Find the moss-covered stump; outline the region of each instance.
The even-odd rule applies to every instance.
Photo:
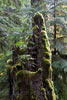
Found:
[[[42,76],[42,69],[41,68],[37,70],[39,71],[34,72],[26,70],[17,70],[17,65],[13,65],[15,66],[10,67],[12,66],[8,66],[7,69],[8,78],[9,86],[10,100],[45,100],[46,94],[46,92],[41,90],[44,88],[43,87]]]
[[[27,60],[26,59],[26,64],[27,65],[23,66],[23,60],[22,60],[16,59],[18,60],[14,63],[12,63],[13,60],[8,62],[7,70],[9,86],[9,92],[10,100],[56,100],[56,96],[54,91],[54,87],[52,79],[52,75],[51,58],[51,53],[50,46],[48,38],[46,31],[44,19],[42,15],[43,14],[37,13],[36,13],[34,17],[32,19],[32,26],[33,34],[31,38],[29,38],[29,41],[27,46],[28,50],[27,56],[28,54],[33,58],[29,60],[29,64],[27,64]],[[17,57],[20,53],[20,57],[21,56],[20,52],[18,55],[17,53]],[[21,51],[22,53],[22,50]]]
[[[10,100],[18,100],[16,99],[19,91],[17,88],[16,79],[16,73],[24,68],[23,67],[22,65],[21,67],[21,63],[18,63],[14,64],[13,65],[12,60],[8,60],[7,65],[7,72],[8,80],[9,86],[8,84],[9,90],[9,96]]]
[[[42,77],[42,72],[40,68],[37,72],[33,72],[25,70],[20,71],[16,74],[17,76],[17,83],[19,91],[19,94],[17,98],[19,99],[17,100],[45,100],[45,98],[44,91],[43,93],[41,89],[43,88],[42,78],[41,75]]]
[[[43,81],[43,85],[46,90],[47,100],[56,100],[56,96],[54,92],[54,88],[52,84],[53,84],[52,79],[52,73],[51,58],[51,54],[50,45],[47,34],[44,22],[44,18],[43,18],[42,14],[38,13],[36,13],[32,20],[32,25],[33,35],[30,39],[28,45],[28,52],[32,57],[33,59],[34,57],[34,63],[35,67],[33,67],[32,63],[31,65],[31,69],[34,71],[39,69],[37,68],[42,68],[43,70],[42,77]],[[49,89],[49,85],[50,83],[51,87]],[[45,81],[48,80],[49,84]]]

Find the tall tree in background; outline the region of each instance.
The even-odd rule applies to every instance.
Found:
[[[55,48],[56,44],[56,22],[54,25],[54,53],[56,56],[56,46]],[[54,0],[54,19],[56,16],[56,7],[55,9],[56,4],[56,0]]]
[[[49,15],[49,19],[52,20],[50,22],[50,26],[54,26],[53,30],[54,28],[53,34],[54,32],[53,36],[54,35],[53,39],[54,37],[54,51],[56,51],[57,50],[62,52],[62,48],[60,48],[56,45],[59,44],[57,42],[62,36],[64,38],[66,34],[66,28],[67,30],[66,25],[66,21],[65,23],[66,19],[65,17],[66,15],[66,11],[64,7],[63,9],[63,5],[66,5],[66,1],[62,1],[58,0],[59,1],[55,0],[54,1],[52,5],[49,6],[51,6],[49,10],[50,13],[48,13]],[[52,18],[50,19],[50,15]],[[64,48],[63,53],[65,49],[66,48]],[[51,28],[51,30],[52,30],[52,29]],[[60,45],[60,42],[59,43]],[[56,55],[56,52],[55,53]]]
[[[54,46],[54,50],[56,55],[53,55],[53,62],[54,74],[53,72],[55,85],[57,87],[56,90],[57,95],[58,93],[59,99],[60,99],[62,100],[67,98],[67,89],[66,91],[67,86],[67,84],[66,86],[67,82],[66,79],[67,81],[66,74],[67,76],[66,72],[67,74],[67,69],[66,65],[67,67],[67,61],[66,63],[67,57],[67,48],[66,50],[67,41],[66,43],[67,37],[67,29],[66,22],[67,20],[65,16],[66,16],[67,7],[66,9],[67,5],[67,1],[65,0],[59,1],[61,0],[58,0],[56,3],[56,0],[55,1],[53,6],[52,4],[51,11],[52,11],[51,16],[53,13],[53,17],[50,23],[54,26],[53,30],[54,28],[53,34],[54,32],[53,36],[54,42],[53,40]],[[59,88],[58,86],[59,83]],[[57,55],[56,53],[57,51]],[[64,91],[61,91],[62,90]]]

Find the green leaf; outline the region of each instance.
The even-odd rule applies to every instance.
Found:
[[[17,43],[16,41],[16,46],[18,46],[22,45],[22,41],[18,41]]]

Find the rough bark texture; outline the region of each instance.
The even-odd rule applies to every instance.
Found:
[[[39,13],[37,13],[32,19],[32,26],[33,34],[31,38],[29,38],[29,42],[27,46],[28,52],[28,54],[34,59],[30,59],[28,62],[30,63],[28,65],[27,63],[25,67],[23,64],[23,60],[19,61],[19,58],[14,65],[13,63],[12,65],[12,63],[9,59],[7,67],[8,78],[9,86],[10,100],[56,100],[56,96],[54,92],[54,88],[52,80],[52,76],[51,73],[52,75],[51,59],[51,55],[50,46],[47,35],[44,23],[44,19],[42,15]],[[23,50],[19,51],[22,52],[22,51]]]

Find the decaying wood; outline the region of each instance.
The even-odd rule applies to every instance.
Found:
[[[56,96],[54,92],[54,88],[52,79],[52,75],[51,58],[51,53],[50,46],[48,38],[45,27],[44,22],[45,24],[43,16],[39,13],[37,13],[32,19],[32,26],[33,34],[31,38],[29,38],[29,41],[27,47],[28,50],[27,53],[28,54],[33,58],[31,59],[29,59],[28,64],[27,63],[25,67],[23,64],[23,63],[22,59],[19,63],[19,59],[13,64],[10,63],[11,61],[8,62],[7,67],[8,78],[9,86],[10,100],[56,100]]]

